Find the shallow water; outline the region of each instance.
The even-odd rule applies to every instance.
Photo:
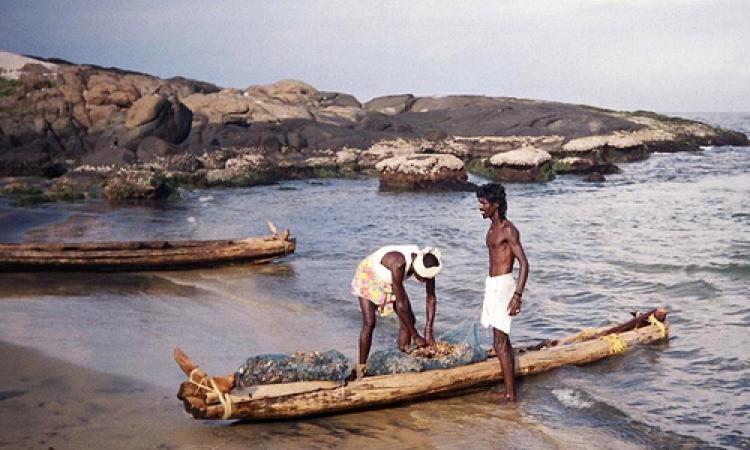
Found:
[[[588,184],[575,177],[560,177],[551,183],[508,185],[509,218],[519,227],[531,268],[522,315],[513,323],[512,340],[520,344],[626,319],[630,311],[662,306],[669,310],[670,343],[645,347],[591,366],[565,368],[521,381],[518,406],[499,406],[484,392],[401,407],[298,422],[239,426],[212,437],[218,447],[239,435],[251,446],[356,446],[350,438],[359,434],[382,446],[550,448],[750,447],[750,355],[745,346],[750,307],[750,148],[721,147],[697,153],[655,154],[646,161],[621,165],[624,173],[610,176],[605,184]],[[358,260],[380,245],[396,243],[432,244],[442,248],[446,265],[438,280],[436,334],[478,318],[487,263],[484,235],[488,223],[481,218],[472,193],[400,194],[378,192],[376,180],[310,180],[257,188],[184,192],[184,200],[157,206],[112,206],[96,202],[17,209],[0,202],[0,241],[84,241],[130,239],[208,239],[266,234],[265,220],[290,228],[299,241],[296,255],[264,266],[241,265],[209,270],[123,274],[0,274],[0,341],[31,347],[83,367],[152,383],[169,396],[183,378],[171,361],[171,347],[179,345],[211,373],[229,373],[250,354],[335,348],[355,358],[361,313],[347,286]],[[393,346],[398,323],[393,318],[378,323],[373,348]],[[750,132],[750,114],[698,116],[706,120]],[[410,282],[407,288],[421,325],[424,314],[422,285]],[[400,433],[410,434],[403,442],[391,440]],[[174,400],[174,415],[182,407]],[[191,421],[189,427],[208,427]]]

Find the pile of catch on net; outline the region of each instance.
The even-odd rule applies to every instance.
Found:
[[[334,381],[342,383],[353,377],[354,363],[336,349],[325,352],[296,352],[290,355],[276,354],[268,354],[249,357],[245,363],[237,369],[235,387],[242,388],[258,385],[307,381]],[[427,370],[450,368],[472,363],[484,359],[484,352],[467,343],[453,344],[446,342],[439,342],[434,346],[418,349],[405,353],[395,350],[377,351],[372,353],[367,364],[366,375],[381,375],[411,372],[421,372]]]
[[[343,382],[350,377],[353,367],[352,363],[346,356],[335,350],[324,352],[305,352],[299,351],[290,355],[276,354],[267,354],[250,357],[245,363],[237,369],[235,380],[236,387],[248,387],[256,385],[308,381],[325,380]]]

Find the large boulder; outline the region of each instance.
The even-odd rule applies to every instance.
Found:
[[[480,159],[473,164],[472,169],[479,174],[493,180],[504,182],[530,182],[547,181],[553,179],[555,174],[552,168],[552,157],[548,152],[534,147],[524,147],[516,150],[499,153],[487,159]]]
[[[115,105],[122,108],[129,108],[140,96],[140,92],[132,83],[124,82],[113,74],[108,74],[105,73],[92,75],[89,79],[87,84],[88,88],[83,95],[84,98],[89,105]]]
[[[321,107],[335,106],[340,107],[351,107],[360,109],[363,108],[361,104],[353,95],[335,92],[319,92],[316,100]]]
[[[380,188],[387,190],[467,190],[472,186],[467,183],[467,173],[463,163],[457,156],[445,154],[416,154],[393,157],[380,162],[375,166],[379,173]]]
[[[124,170],[124,169],[117,172],[106,180],[103,193],[105,198],[109,200],[145,199],[149,200],[165,198],[169,195],[171,191],[168,185],[164,181],[162,176],[153,171],[132,169]]]
[[[276,101],[288,104],[311,104],[317,101],[320,95],[316,88],[299,80],[280,80],[272,84],[266,85],[253,85],[247,88],[245,92],[248,96],[258,99],[269,101]]]
[[[402,95],[396,95],[377,97],[365,103],[364,107],[367,111],[390,115],[395,115],[407,111],[416,100],[412,94],[404,94]]]
[[[183,104],[178,101],[171,102],[163,97],[155,95],[140,97],[128,110],[124,126],[127,131],[126,136],[126,145],[132,148],[137,146],[144,137],[151,136],[157,137],[171,143],[180,143],[186,138],[190,131],[192,120],[192,112]]]

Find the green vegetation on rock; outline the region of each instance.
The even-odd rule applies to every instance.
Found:
[[[24,207],[37,205],[43,203],[48,203],[53,202],[56,200],[49,195],[41,192],[30,194],[12,195],[10,203],[13,206],[17,206]]]
[[[15,93],[18,87],[22,84],[16,80],[7,80],[0,77],[0,97],[6,97],[11,95]]]
[[[466,162],[465,165],[467,172],[476,175],[486,178],[491,178],[492,174],[492,171],[488,165],[486,165],[485,158],[473,158]]]

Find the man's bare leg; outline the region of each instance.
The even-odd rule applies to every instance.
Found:
[[[376,305],[364,297],[359,297],[359,302],[362,315],[362,327],[359,339],[359,353],[358,364],[355,371],[356,379],[361,379],[365,376],[366,370],[366,364],[369,354],[372,342],[372,336],[376,321]]]
[[[195,364],[180,348],[175,348],[173,352],[175,362],[178,364],[181,369],[188,377],[192,377],[191,381],[199,384],[209,376],[206,373],[199,369],[197,364]],[[231,374],[224,377],[211,377],[219,390],[223,393],[228,393],[233,389],[235,382],[235,374]]]
[[[493,328],[493,342],[496,353],[502,370],[504,382],[506,389],[506,397],[508,401],[515,402],[515,396],[514,380],[515,372],[513,350],[508,335],[500,330]]]

